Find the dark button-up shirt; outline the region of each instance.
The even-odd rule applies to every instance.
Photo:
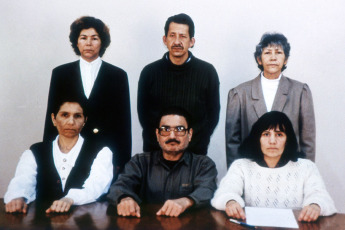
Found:
[[[137,154],[126,164],[125,169],[116,182],[111,186],[108,198],[112,204],[117,205],[121,198],[129,196],[136,200],[137,203],[145,202],[150,203],[163,203],[169,199],[176,199],[184,197],[190,198],[198,205],[206,204],[211,199],[216,188],[216,184],[217,170],[214,162],[207,156],[193,154],[189,152],[185,152],[177,164],[170,169],[163,161],[163,156],[161,150],[149,153]]]

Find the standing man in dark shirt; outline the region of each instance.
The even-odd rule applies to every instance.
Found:
[[[189,150],[196,154],[206,155],[211,136],[218,122],[220,106],[219,97],[219,81],[217,73],[215,69],[212,65],[193,56],[189,49],[193,47],[195,43],[194,32],[194,24],[191,18],[185,14],[180,14],[168,18],[165,27],[165,34],[162,39],[169,51],[163,55],[163,58],[146,66],[141,73],[138,88],[138,101],[137,106],[139,119],[143,129],[143,150],[148,151],[159,150],[155,132],[156,127],[154,122],[158,119],[159,113],[165,106],[178,106],[183,108],[191,114],[194,125],[193,141],[189,144]]]
[[[216,186],[217,171],[214,163],[208,156],[198,155],[185,151],[194,133],[191,127],[190,118],[186,111],[180,108],[169,108],[161,113],[159,122],[156,122],[156,139],[159,143],[161,150],[136,155],[127,163],[123,172],[115,183],[111,187],[108,197],[111,203],[117,206],[118,215],[125,216],[133,216],[140,217],[140,209],[139,204],[142,202],[163,204],[156,214],[168,216],[178,216],[191,206],[199,206],[208,203],[213,196]]]

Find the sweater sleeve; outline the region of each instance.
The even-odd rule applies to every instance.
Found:
[[[306,164],[307,169],[306,172],[305,178],[306,178],[304,186],[304,196],[303,207],[304,207],[313,203],[315,203],[319,205],[321,209],[321,211],[320,215],[322,216],[326,216],[334,214],[336,210],[334,203],[332,199],[327,191],[321,176],[315,164],[311,162],[308,161],[308,164]]]
[[[225,177],[221,181],[219,187],[216,191],[211,203],[213,207],[219,210],[225,210],[226,203],[230,200],[234,200],[238,202],[242,207],[246,206],[242,197],[243,195],[244,185],[243,160],[236,160],[231,166],[228,171]]]
[[[219,120],[220,105],[219,90],[219,80],[218,75],[214,67],[211,64],[210,76],[209,87],[209,91],[207,106],[207,118],[206,120],[209,127],[208,126],[208,131],[209,131],[208,135],[211,136]]]

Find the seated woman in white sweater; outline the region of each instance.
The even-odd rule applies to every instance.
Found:
[[[220,210],[225,210],[228,216],[240,219],[245,219],[244,206],[283,208],[302,209],[298,219],[300,221],[314,221],[321,215],[327,216],[335,213],[336,211],[333,201],[326,189],[322,179],[316,166],[312,161],[305,159],[300,159],[305,155],[297,150],[298,146],[296,137],[291,123],[289,119],[284,113],[273,111],[265,114],[254,124],[250,134],[240,147],[240,153],[243,158],[233,162],[226,175],[221,181],[219,187],[215,193],[214,197],[211,201],[212,206]]]

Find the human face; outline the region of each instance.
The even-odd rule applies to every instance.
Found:
[[[88,29],[83,29],[80,33],[79,37],[78,38],[78,43],[77,45],[80,52],[82,58],[87,61],[90,62],[98,58],[101,46],[101,42],[100,38],[98,34],[94,28],[90,28]]]
[[[275,166],[278,162],[281,156],[284,151],[287,138],[286,134],[282,131],[279,130],[279,126],[275,129],[270,129],[263,131],[260,138],[261,150],[263,152],[266,163],[274,161],[276,163],[274,164]]]
[[[283,48],[280,46],[274,45],[270,45],[270,46],[263,48],[261,56],[262,57],[257,59],[258,63],[263,66],[264,72],[264,77],[268,78],[269,79],[277,79],[281,73],[284,64],[287,64],[287,59],[285,58],[285,54]]]
[[[156,130],[156,136],[160,146],[162,149],[164,158],[168,160],[176,160],[180,159],[184,151],[188,146],[189,142],[191,141],[192,135],[193,130],[191,129],[183,136],[177,136],[174,131],[171,131],[169,136],[161,136],[159,133],[157,128]],[[184,128],[188,128],[188,125],[185,118],[183,116],[175,115],[166,115],[161,118],[160,125],[159,127],[164,127],[162,126],[173,128],[180,126],[183,126]]]
[[[57,129],[60,136],[68,138],[74,138],[78,136],[83,127],[85,123],[85,118],[83,114],[83,110],[79,104],[80,103],[72,102],[65,102],[60,108],[56,116],[56,118],[53,113],[51,115],[53,124]]]
[[[163,41],[164,43],[167,47],[169,51],[169,57],[170,59],[173,63],[178,65],[182,64],[187,60],[188,56],[188,49],[194,46],[195,40],[194,38],[190,38],[189,31],[189,27],[188,25],[171,22],[169,26],[169,28],[167,36],[163,36]]]

